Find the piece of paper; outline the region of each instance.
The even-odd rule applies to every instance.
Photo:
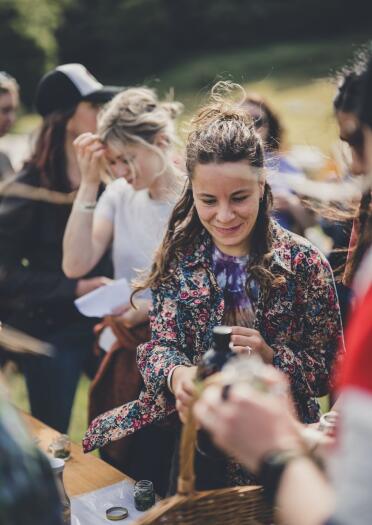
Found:
[[[110,327],[106,327],[102,332],[99,337],[98,342],[99,347],[106,352],[108,352],[117,339],[112,330]]]
[[[115,308],[129,303],[131,292],[128,282],[125,278],[114,281],[110,284],[101,287],[75,300],[75,305],[82,314],[88,317],[102,317],[106,315],[110,315]]]
[[[106,518],[106,510],[112,507],[125,507],[128,511],[128,516],[123,523],[129,525],[145,513],[135,510],[133,496],[133,483],[127,481],[123,481],[95,491],[71,498],[71,508],[72,512],[71,525],[103,525],[113,523]]]

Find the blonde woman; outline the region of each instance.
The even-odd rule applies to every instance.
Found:
[[[144,87],[126,89],[114,98],[103,110],[98,119],[97,134],[85,133],[74,142],[82,177],[82,181],[67,226],[64,239],[63,269],[70,278],[84,274],[97,263],[105,252],[112,246],[114,273],[116,279],[125,277],[129,282],[136,277],[137,269],[147,269],[150,265],[156,248],[162,238],[174,204],[181,189],[184,178],[174,162],[174,149],[175,137],[173,121],[180,111],[180,103],[160,102],[153,90]],[[135,362],[135,350],[139,343],[149,339],[149,319],[150,293],[144,293],[134,308],[129,304],[124,304],[115,312],[116,316],[108,316],[103,323],[106,327],[101,343],[108,352],[104,357],[92,386],[90,404],[90,418],[137,397],[141,386],[141,378]],[[118,467],[135,476],[144,476],[145,472],[138,472],[138,460],[136,466],[136,471],[132,471],[123,448],[127,449],[128,442],[124,441],[105,449],[102,454]],[[96,206],[97,195],[102,173],[107,168],[117,180],[108,186]],[[113,344],[106,344],[110,338]],[[136,455],[131,452],[131,459]]]

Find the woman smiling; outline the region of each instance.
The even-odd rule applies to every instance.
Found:
[[[150,274],[140,288],[152,287],[153,305],[151,320],[152,339],[138,348],[138,364],[144,380],[144,387],[138,400],[100,416],[92,424],[84,440],[85,451],[132,433],[142,427],[165,419],[176,411],[184,422],[192,400],[197,363],[211,344],[213,326],[230,323],[235,352],[252,351],[288,375],[300,420],[307,422],[317,421],[320,408],[315,398],[328,392],[331,368],[342,331],[337,298],[332,273],[326,260],[308,241],[283,229],[270,218],[272,197],[263,169],[263,146],[247,115],[234,104],[223,101],[220,96],[213,96],[211,104],[201,110],[195,119],[187,141],[186,164],[189,183],[173,212],[161,248],[158,252]],[[207,480],[202,488],[247,482],[247,477],[237,468],[228,468],[224,479]]]

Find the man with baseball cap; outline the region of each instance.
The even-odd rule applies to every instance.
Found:
[[[61,65],[44,75],[40,81],[37,88],[35,102],[36,109],[40,115],[44,117],[56,111],[67,110],[74,107],[81,102],[85,101],[100,104],[104,104],[113,98],[122,88],[111,86],[103,86],[82,64],[76,63],[70,63]]]

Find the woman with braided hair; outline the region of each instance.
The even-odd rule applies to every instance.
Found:
[[[264,361],[284,371],[289,378],[299,417],[304,422],[315,422],[319,416],[319,407],[315,398],[328,393],[330,372],[342,331],[338,303],[331,270],[326,260],[308,241],[281,228],[270,216],[272,196],[263,168],[263,145],[248,116],[236,103],[225,100],[225,96],[231,89],[228,83],[220,83],[213,89],[211,103],[199,111],[187,140],[186,165],[189,182],[174,209],[162,244],[156,255],[151,272],[138,289],[152,288],[151,341],[138,347],[137,360],[144,382],[144,387],[138,400],[104,414],[93,421],[85,437],[84,448],[88,451],[132,433],[146,426],[168,420],[175,412],[184,421],[192,399],[197,363],[210,346],[213,326],[224,324],[232,325],[232,341],[236,352],[247,351],[261,356]],[[199,484],[199,488],[245,483],[249,480],[237,465],[230,465],[219,479],[205,479]]]

